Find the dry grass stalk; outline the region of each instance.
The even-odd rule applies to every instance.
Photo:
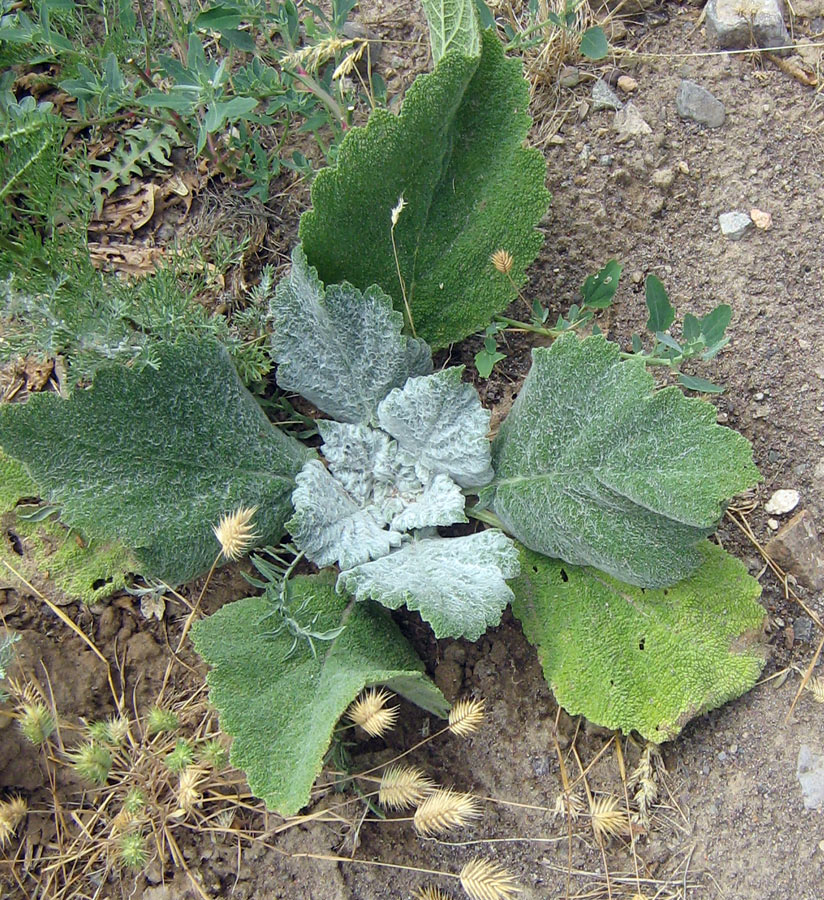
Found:
[[[5,847],[12,837],[25,816],[27,812],[27,803],[21,796],[14,796],[8,800],[0,802],[0,847]]]
[[[455,703],[450,712],[448,727],[451,733],[459,737],[464,737],[478,730],[483,721],[485,701],[481,699],[463,699]]]
[[[480,858],[476,858],[465,865],[459,875],[462,887],[471,900],[507,900],[522,891],[514,877],[505,869],[492,861]]]
[[[380,737],[394,726],[397,720],[399,712],[399,707],[386,708],[386,703],[394,696],[384,689],[370,688],[352,704],[347,714],[350,721],[359,726],[371,736]]]
[[[381,779],[378,800],[381,806],[391,810],[396,810],[416,806],[430,793],[436,788],[436,784],[418,768],[409,766],[391,766],[384,771]]]
[[[254,506],[251,507],[241,507],[229,514],[224,515],[220,520],[217,526],[213,526],[213,532],[220,545],[222,554],[227,560],[237,560],[248,550],[259,537],[250,523],[258,507]]]
[[[434,790],[419,805],[413,818],[414,826],[418,833],[424,836],[442,833],[452,828],[465,826],[469,820],[482,816],[477,798],[467,793],[457,792],[450,788]]]
[[[610,795],[598,798],[592,801],[590,808],[591,825],[596,838],[600,840],[607,840],[612,837],[630,834],[630,826],[626,812],[620,808],[620,802],[618,798]]]

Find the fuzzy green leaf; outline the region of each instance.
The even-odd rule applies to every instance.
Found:
[[[40,490],[27,474],[21,463],[6,456],[0,450],[0,527],[3,537],[0,543],[0,567],[0,585],[21,590],[20,575],[34,587],[60,603],[78,600],[87,605],[97,604],[128,584],[128,574],[135,570],[135,564],[122,544],[84,540],[53,519],[41,521],[25,520],[19,517],[17,508],[21,501],[30,501],[39,496]]]
[[[475,7],[475,0],[421,0],[429,27],[433,61],[435,65],[448,51],[453,50],[471,57],[480,55],[480,35]]]
[[[765,612],[757,601],[761,591],[758,582],[748,575],[743,564],[706,540],[697,548],[703,563],[691,577],[669,588],[650,590],[629,586],[590,568],[578,568],[522,548],[520,577],[510,583],[516,596],[512,610],[522,623],[527,638],[537,647],[546,679],[561,706],[573,715],[582,714],[594,723],[628,733],[633,730],[655,743],[674,738],[688,720],[744,693],[755,684],[767,656],[762,634]]]
[[[492,447],[496,480],[481,493],[483,502],[490,505],[511,534],[532,549],[579,565],[592,565],[629,583],[652,587],[669,585],[689,575],[702,561],[697,545],[714,530],[729,498],[760,480],[749,442],[739,434],[717,425],[715,408],[701,399],[688,399],[675,387],[654,391],[654,381],[640,359],[621,360],[619,348],[598,335],[582,340],[571,334],[557,339],[551,348],[534,349],[532,368]]]
[[[352,604],[335,593],[332,576],[299,576],[289,583],[295,607],[307,600],[307,614],[318,616],[312,630],[328,632],[344,624],[344,630],[333,642],[316,642],[317,657],[303,639],[292,650],[293,638],[285,631],[272,635],[269,603],[265,597],[253,597],[229,604],[193,627],[193,641],[198,652],[214,667],[208,676],[211,700],[220,712],[222,729],[233,737],[231,762],[246,771],[251,791],[283,815],[293,815],[309,802],[312,784],[319,773],[337,721],[364,687],[381,683],[437,716],[446,716],[449,707],[438,689],[425,677],[423,665],[389,617],[372,605]]]
[[[325,291],[314,268],[310,267],[299,245],[292,253],[292,266],[289,276],[279,283],[270,302],[270,316],[273,322],[272,354],[278,365],[277,380],[281,388],[299,393],[321,410],[339,421],[354,423],[371,421],[378,403],[394,388],[402,386],[410,376],[425,375],[432,371],[431,353],[425,342],[402,336],[403,317],[393,309],[391,299],[374,285],[362,293],[348,284],[330,286]]]
[[[159,368],[135,372],[116,366],[99,370],[89,390],[75,390],[69,400],[46,394],[35,395],[25,404],[9,404],[0,409],[0,444],[9,455],[23,462],[50,502],[60,505],[62,521],[96,540],[118,539],[134,552],[145,573],[175,583],[187,581],[209,568],[220,549],[211,530],[223,515],[242,506],[259,506],[253,523],[262,544],[278,541],[288,516],[295,475],[312,452],[272,426],[238,377],[225,349],[212,340],[185,340],[158,348]]]
[[[336,167],[320,171],[312,187],[313,208],[301,218],[300,234],[307,257],[326,285],[348,281],[363,290],[377,283],[402,311],[403,303],[392,243],[391,214],[402,195],[406,203],[394,231],[400,265],[417,335],[438,348],[481,329],[514,299],[511,281],[496,274],[488,258],[502,247],[515,257],[511,277],[519,285],[544,240],[534,228],[546,210],[550,198],[544,187],[545,161],[539,152],[522,147],[530,125],[528,88],[519,59],[506,59],[494,33],[483,33],[481,60],[451,52],[442,58],[432,73],[418,77],[407,93],[400,116],[378,108],[365,128],[353,128],[341,145]]]
[[[462,537],[450,538],[430,538],[416,541],[389,555],[341,573],[338,586],[354,594],[358,600],[373,599],[394,610],[404,604],[410,609],[420,611],[422,618],[431,624],[436,637],[463,637],[476,641],[488,628],[498,624],[503,610],[513,597],[505,579],[514,577],[519,571],[518,554],[513,542],[500,531],[493,529]]]

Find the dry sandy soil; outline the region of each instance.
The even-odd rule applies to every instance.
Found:
[[[704,314],[721,301],[732,305],[731,345],[700,373],[727,388],[717,402],[720,420],[749,437],[764,479],[747,519],[760,542],[771,536],[762,504],[777,487],[799,489],[803,506],[824,523],[824,324],[821,289],[824,272],[824,97],[757,55],[704,54],[715,47],[699,25],[700,7],[670,3],[624,18],[628,31],[618,48],[643,48],[644,57],[621,55],[606,65],[583,65],[584,70],[605,74],[616,65],[638,82],[633,100],[653,133],[617,144],[610,111],[576,114],[592,80],[560,93],[560,107],[572,110],[545,149],[553,203],[542,226],[547,238],[527,289],[558,313],[575,301],[584,278],[613,256],[624,264],[624,282],[602,327],[623,344],[645,323],[643,277],[651,272],[662,278],[679,313]],[[824,709],[805,692],[790,716],[791,703],[821,634],[802,641],[789,627],[802,612],[733,524],[724,522],[719,538],[762,582],[771,655],[764,676],[795,667],[736,701],[690,723],[677,740],[663,747],[662,803],[636,844],[640,881],[627,842],[614,839],[602,854],[589,828],[579,822],[568,837],[567,821],[540,810],[486,803],[484,817],[445,842],[418,838],[409,823],[359,822],[366,809],[354,806],[347,823],[302,825],[275,836],[278,818],[244,810],[235,824],[269,829],[267,841],[277,850],[225,837],[186,834],[181,845],[207,896],[294,900],[370,900],[410,897],[424,876],[397,869],[284,857],[283,853],[353,854],[360,859],[456,872],[476,852],[499,861],[517,875],[525,898],[588,897],[662,897],[695,900],[820,900],[824,895],[824,813],[805,809],[795,769],[800,745],[824,745]],[[409,757],[439,781],[479,795],[553,808],[561,786],[554,740],[557,709],[532,649],[511,616],[477,643],[434,641],[412,616],[398,618],[448,696],[484,696],[488,723],[472,738],[438,738]],[[23,632],[24,663],[35,670],[42,659],[53,676],[56,700],[66,716],[106,713],[107,689],[100,665],[56,619],[44,619],[35,599],[7,591],[2,607],[9,625]],[[127,652],[127,677],[138,686],[138,701],[150,699],[169,656],[163,630],[141,618],[129,597],[96,616],[68,609],[107,654]],[[428,64],[420,17],[405,4],[377,2],[362,13],[370,29],[392,41],[381,60],[388,82],[397,89]],[[44,769],[11,728],[0,731],[3,783],[26,792],[39,812],[29,816],[24,844],[33,855],[49,835]],[[148,874],[103,884],[95,896],[163,900],[197,896],[181,871],[154,863]],[[354,770],[388,758],[438,725],[405,705],[399,728],[384,741],[361,742],[352,748]],[[726,105],[725,125],[711,130],[678,118],[674,99],[682,76],[701,83]],[[611,740],[603,730],[560,716],[556,735],[574,775],[573,745],[586,766]],[[737,243],[720,235],[718,214],[755,207],[772,214],[771,230],[753,229]],[[528,345],[515,342],[505,372],[484,388],[489,402],[507,403],[528,365]],[[611,744],[588,773],[593,787],[623,796],[615,749]],[[207,612],[244,591],[243,582],[224,571],[206,597]],[[536,134],[548,136],[547,117],[556,103],[545,86],[535,95]],[[824,615],[823,599],[800,587],[797,594],[819,615]],[[668,168],[676,174],[670,187],[657,188],[654,172]],[[796,35],[823,31],[820,21],[796,23]],[[182,618],[168,617],[169,640],[174,646]],[[626,746],[628,767],[637,763],[638,747]],[[456,881],[440,881],[453,897],[461,895]],[[175,677],[181,688],[193,682],[182,668]],[[469,340],[463,354],[469,358],[479,345]],[[75,896],[94,896],[88,883]],[[279,253],[288,254],[288,232]],[[57,790],[78,790],[70,781]]]

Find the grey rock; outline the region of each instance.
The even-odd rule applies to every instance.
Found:
[[[793,0],[793,10],[796,17],[810,19],[814,19],[824,15],[824,0]]]
[[[632,137],[652,134],[652,130],[643,118],[637,108],[632,102],[628,102],[624,108],[616,112],[613,127],[618,133],[617,140],[619,143],[627,140]]]
[[[757,46],[764,48],[773,48],[789,45],[791,41],[784,22],[781,0],[748,0],[746,9],[742,8],[741,0],[708,0],[706,7],[708,33],[716,39],[721,49],[745,49],[751,46],[753,38]]]
[[[620,100],[603,79],[599,78],[594,83],[592,90],[593,111],[598,111],[606,109],[613,110],[618,110],[622,109],[622,104]]]
[[[803,643],[811,643],[814,633],[814,623],[808,616],[803,615],[797,617],[793,622],[793,632],[796,639]]]
[[[577,67],[571,66],[565,66],[560,73],[559,80],[562,87],[567,88],[573,88],[579,84],[580,80],[580,73]]]
[[[753,225],[752,221],[747,213],[737,212],[728,212],[719,215],[719,223],[722,234],[732,240],[740,240],[744,235]]]
[[[805,809],[824,809],[824,753],[815,752],[809,745],[802,744],[799,750],[796,774],[802,789],[803,800]]]
[[[689,80],[683,79],[680,84],[676,98],[676,109],[679,116],[713,128],[721,127],[725,120],[725,108],[723,103],[715,98],[708,90]]]

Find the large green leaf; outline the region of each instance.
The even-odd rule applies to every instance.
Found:
[[[211,617],[196,624],[192,632],[196,650],[214,667],[208,677],[212,701],[220,712],[222,729],[233,736],[232,763],[246,771],[251,791],[283,815],[291,815],[307,804],[337,720],[364,687],[382,683],[430,712],[443,717],[450,708],[437,688],[425,676],[422,664],[390,618],[378,608],[341,598],[335,591],[333,574],[296,577],[290,584],[293,608],[306,602],[308,619],[318,615],[312,630],[329,631],[345,624],[343,632],[332,642],[316,641],[316,657],[305,639],[295,644],[285,629],[273,635],[274,618],[264,618],[271,609],[264,595],[228,604]]]
[[[41,491],[27,474],[22,464],[0,452],[0,526],[3,538],[0,542],[0,585],[21,589],[20,576],[51,599],[62,603],[78,599],[89,606],[107,598],[127,584],[129,573],[137,568],[126,549],[118,542],[88,541],[51,518],[41,521],[28,520],[20,517],[18,507],[21,502],[35,500]]]
[[[272,426],[240,380],[225,350],[217,342],[188,339],[159,348],[159,368],[133,372],[118,366],[99,370],[89,390],[75,390],[69,400],[46,394],[35,395],[25,404],[10,404],[0,409],[0,444],[9,455],[23,462],[49,502],[60,505],[62,521],[96,540],[118,539],[134,552],[145,573],[176,583],[189,580],[208,568],[220,550],[211,529],[221,516],[242,506],[259,506],[253,523],[262,543],[273,542],[282,536],[297,472],[312,453]]]
[[[477,56],[480,52],[480,34],[475,7],[475,0],[421,0],[429,27],[433,61],[437,64],[443,55],[452,50],[471,56]]]
[[[514,299],[511,283],[492,268],[489,255],[503,247],[515,258],[510,277],[521,284],[544,239],[534,228],[548,207],[549,196],[544,187],[545,163],[540,152],[522,147],[531,122],[528,112],[529,93],[519,59],[506,59],[494,33],[485,32],[481,60],[455,52],[445,55],[432,73],[418,77],[406,95],[400,115],[376,109],[365,128],[353,128],[341,145],[336,167],[320,171],[312,187],[313,208],[301,218],[300,234],[307,257],[326,285],[348,281],[363,290],[376,283],[392,297],[397,309],[404,309],[392,243],[391,214],[402,195],[406,203],[394,230],[399,262],[417,335],[438,348],[479,330]]]
[[[669,588],[650,590],[629,586],[590,568],[579,568],[522,548],[520,577],[509,583],[515,594],[512,610],[521,621],[527,638],[537,647],[546,679],[561,706],[572,715],[582,714],[596,724],[626,732],[634,730],[655,743],[674,738],[690,719],[744,693],[754,685],[765,662],[766,648],[761,639],[766,611],[756,602],[761,592],[758,582],[747,574],[745,566],[716,545],[705,541],[697,548],[703,563],[691,577]]]
[[[494,482],[482,492],[482,501],[491,506],[508,531],[530,548],[574,564],[591,565],[632,584],[655,587],[671,584],[689,575],[702,561],[697,545],[715,528],[729,498],[760,480],[748,440],[715,423],[716,408],[702,400],[687,399],[675,386],[654,392],[654,381],[640,359],[621,360],[619,348],[598,335],[580,341],[575,335],[565,335],[550,347],[533,350],[533,366],[493,445]]]

